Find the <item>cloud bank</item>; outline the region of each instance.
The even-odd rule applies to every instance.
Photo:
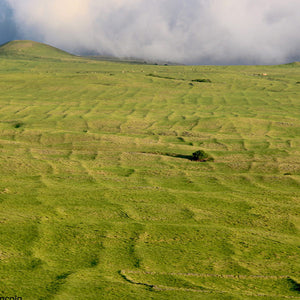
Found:
[[[88,53],[106,54],[122,57],[135,57],[154,60],[174,61],[189,64],[274,64],[300,60],[300,0],[151,0],[0,0],[0,41],[10,38],[31,39],[47,43],[77,54]]]

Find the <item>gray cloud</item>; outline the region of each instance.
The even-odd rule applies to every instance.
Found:
[[[300,0],[184,0],[55,0],[0,0],[0,26],[0,40],[18,35],[22,38],[36,40],[51,44],[74,53],[92,52],[102,54],[109,54],[121,57],[135,57],[174,61],[190,64],[270,64],[288,62],[292,60],[300,60]],[[13,18],[3,12],[9,12],[8,6],[13,13]]]
[[[7,4],[5,0],[0,0],[0,44],[2,44],[12,39],[16,39],[18,35],[17,36],[17,31],[15,23],[12,16],[12,11],[8,5]]]

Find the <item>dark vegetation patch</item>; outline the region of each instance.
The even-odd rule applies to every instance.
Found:
[[[156,75],[151,73],[147,75],[147,76],[159,78],[166,79],[177,79],[172,77],[166,76]],[[181,80],[183,79],[178,79]]]
[[[141,282],[136,282],[129,278],[124,274],[123,275],[122,271],[118,271],[119,275],[126,281],[132,284],[145,286],[150,289],[152,290],[154,287],[154,285],[149,284]]]
[[[214,160],[209,154],[202,150],[199,150],[197,151],[192,154],[192,159],[190,160],[203,162],[208,161],[212,161]]]
[[[92,267],[96,267],[99,263],[99,259],[96,257],[97,258],[93,258],[90,263],[91,268]]]
[[[287,280],[290,285],[292,291],[296,291],[296,292],[300,293],[300,284],[293,279],[289,277],[288,279],[287,277]]]
[[[17,122],[14,124],[14,128],[19,128],[25,125],[24,124],[23,122]]]
[[[181,142],[185,142],[184,138],[180,137],[177,137],[177,139]]]
[[[154,151],[152,152],[142,152],[140,153],[149,154],[160,155],[172,157],[181,158],[185,159],[192,160],[192,156],[190,155],[179,154],[175,153],[165,152],[158,151]]]
[[[0,121],[0,123],[4,124],[8,124],[8,125],[13,127],[14,128],[19,128],[25,125],[25,123],[21,121],[13,120],[9,120],[7,121]]]
[[[167,76],[158,75],[151,73],[150,73],[145,76],[147,76],[159,78],[164,79],[174,80],[189,81],[188,79],[178,78],[171,77]],[[203,78],[201,79],[194,79],[190,80],[193,81],[188,84],[192,86],[193,86],[193,83],[192,82],[209,83],[213,82],[209,79],[207,78]]]
[[[199,150],[190,155],[180,154],[176,153],[164,152],[159,151],[151,152],[141,152],[144,153],[150,154],[161,155],[166,156],[179,158],[186,159],[193,161],[203,162],[210,161],[214,161],[214,158],[204,151],[203,150]]]
[[[55,295],[59,291],[61,287],[66,281],[69,276],[70,274],[71,276],[71,272],[65,272],[67,273],[63,273],[56,276],[52,282],[48,285],[46,289],[50,293],[49,297],[51,297]]]
[[[211,80],[209,79],[194,79],[190,81],[195,82],[202,82],[211,83]]]

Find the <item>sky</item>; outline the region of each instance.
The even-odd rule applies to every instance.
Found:
[[[28,39],[46,43],[75,54],[91,54],[110,55],[120,57],[132,57],[150,60],[168,61],[189,64],[275,64],[300,61],[300,0],[0,0],[0,44],[17,39]]]

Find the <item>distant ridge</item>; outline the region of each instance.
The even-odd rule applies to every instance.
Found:
[[[0,46],[0,56],[15,57],[41,58],[64,59],[70,58],[74,58],[75,56],[69,53],[49,45],[33,41],[27,40],[14,40],[16,41],[11,41]]]
[[[298,61],[294,62],[289,64],[295,66],[299,67],[300,66],[300,62]]]
[[[295,67],[300,67],[300,62],[296,61],[294,62],[288,63],[280,65],[278,66],[282,66]]]

